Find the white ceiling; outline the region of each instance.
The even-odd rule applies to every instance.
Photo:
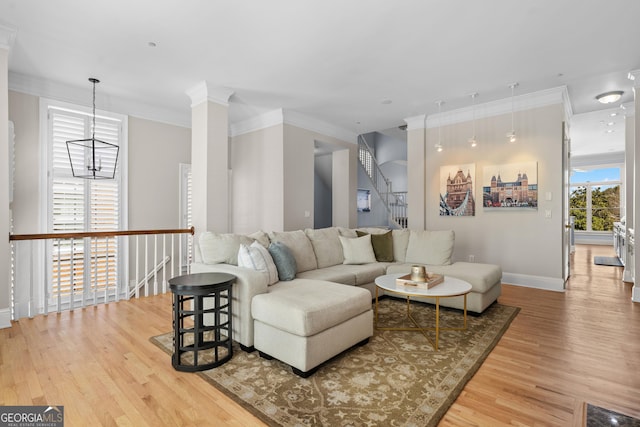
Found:
[[[88,76],[100,78],[99,99],[110,96],[128,99],[174,112],[178,122],[189,123],[191,102],[185,92],[203,81],[235,90],[230,102],[230,122],[236,122],[278,108],[296,111],[357,133],[396,127],[407,117],[437,112],[436,100],[445,100],[446,110],[470,106],[470,93],[478,92],[477,104],[510,97],[509,83],[519,82],[518,95],[566,84],[574,113],[579,115],[605,108],[594,100],[595,95],[610,90],[624,90],[623,104],[634,99],[627,71],[640,68],[638,41],[640,37],[640,0],[520,0],[450,1],[422,0],[271,0],[203,1],[101,0],[0,0],[0,24],[18,30],[9,60],[10,76],[33,78],[89,90]],[[625,147],[622,140],[600,139],[606,150]],[[574,147],[580,144],[577,126],[571,126]]]

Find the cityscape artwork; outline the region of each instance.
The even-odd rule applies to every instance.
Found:
[[[475,164],[464,164],[460,165],[442,166],[440,170],[440,216],[475,216],[474,179],[475,181]]]
[[[519,208],[530,209],[537,209],[538,203],[538,185],[537,162],[526,162],[524,163],[513,163],[491,166],[485,166],[483,169],[483,181],[482,204],[485,210],[502,210]]]

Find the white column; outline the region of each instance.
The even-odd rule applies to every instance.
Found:
[[[191,149],[192,165],[192,219],[196,232],[210,231],[221,232],[228,232],[231,228],[231,207],[229,189],[230,162],[229,156],[228,115],[228,101],[233,93],[231,89],[220,87],[211,87],[207,82],[203,82],[186,92],[191,97],[192,106],[192,145]]]
[[[629,244],[630,238],[630,234],[629,230],[634,228],[634,198],[635,188],[634,183],[635,137],[634,132],[635,112],[635,108],[625,109],[625,175],[624,179],[625,187],[624,195],[625,219],[625,244],[624,251],[626,252],[624,256],[625,263],[622,280],[625,282],[633,282],[634,266],[633,253]]]
[[[16,31],[7,27],[0,26],[0,328],[10,327],[10,252],[10,246],[8,238],[10,230],[10,213],[9,186],[10,163],[9,154],[9,138],[8,85],[8,59],[10,50],[16,35]]]
[[[422,230],[426,228],[425,198],[426,194],[425,172],[426,150],[426,115],[421,115],[404,119],[407,124],[407,177],[408,181],[407,192],[408,205],[407,209],[408,225],[410,229]]]
[[[634,145],[640,140],[640,70],[635,70],[629,73],[629,77],[634,78],[634,103],[635,107],[634,122]],[[640,252],[636,246],[633,251],[634,265],[634,285],[632,291],[632,300],[635,302],[640,302],[640,284],[635,278],[635,270],[640,264]],[[633,223],[636,240],[639,234],[636,224],[640,224],[640,195],[634,190],[633,208]],[[640,189],[640,150],[634,149],[634,159],[633,166],[634,172],[633,185],[635,190]]]

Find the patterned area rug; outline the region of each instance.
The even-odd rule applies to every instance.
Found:
[[[257,352],[247,353],[235,347],[232,360],[221,366],[198,374],[239,403],[269,425],[294,426],[436,425],[497,343],[520,309],[495,303],[479,316],[468,316],[468,329],[461,331],[440,331],[439,351],[435,352],[427,339],[420,332],[388,331],[376,331],[367,345],[353,348],[333,358],[306,380],[292,374],[290,366],[278,361],[261,359]],[[406,319],[406,302],[393,298],[386,298],[379,302],[379,326],[390,327],[411,326]],[[421,325],[434,325],[435,309],[429,304],[412,303],[412,314]],[[441,326],[460,327],[463,319],[461,311],[441,309]],[[172,332],[150,339],[167,353],[172,353]]]

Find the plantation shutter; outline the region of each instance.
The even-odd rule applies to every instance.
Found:
[[[92,180],[73,177],[65,141],[90,138],[92,117],[88,114],[50,107],[49,112],[51,142],[50,165],[49,232],[110,231],[119,229],[120,207],[119,183],[120,171],[116,170],[116,180]],[[108,296],[108,289],[114,290],[111,296],[115,296],[118,274],[118,243],[116,238],[105,238],[89,239],[81,239],[53,241],[50,254],[51,290],[51,297],[78,295],[82,293],[83,302],[86,297],[95,299],[97,291],[102,291],[101,295]],[[120,146],[121,136],[121,120],[100,117],[96,117],[95,138]]]
[[[192,174],[191,165],[182,164],[180,171],[181,205],[181,227],[185,228],[189,228],[193,226],[192,215]],[[182,273],[185,274],[187,271],[187,267],[193,260],[193,238],[187,238],[182,240],[182,254],[181,261],[184,269]]]

